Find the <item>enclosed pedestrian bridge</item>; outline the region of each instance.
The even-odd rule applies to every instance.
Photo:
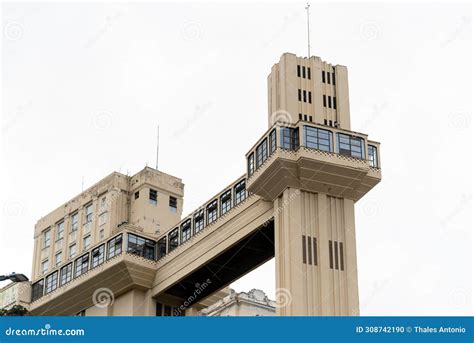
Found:
[[[275,215],[280,215],[291,203],[276,205],[275,200],[287,189],[298,189],[297,197],[301,197],[305,191],[313,194],[322,193],[329,197],[349,198],[356,201],[380,181],[379,143],[368,141],[366,135],[300,121],[294,125],[275,124],[262,136],[247,154],[247,172],[190,214],[158,236],[147,234],[139,227],[124,223],[115,229],[116,234],[107,242],[93,246],[76,261],[63,265],[51,274],[55,280],[52,285],[50,276],[34,283],[31,308],[33,314],[71,314],[93,305],[93,292],[100,287],[109,288],[116,296],[134,288],[145,290],[155,299],[170,298],[182,303],[186,310],[272,258],[279,252],[275,242]],[[320,252],[314,252],[314,264],[319,258]],[[307,253],[300,251],[301,258]],[[296,241],[301,244],[301,237]]]

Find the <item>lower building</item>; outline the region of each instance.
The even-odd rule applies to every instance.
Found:
[[[238,293],[231,289],[230,294],[212,305],[200,311],[200,314],[204,316],[276,316],[276,302],[269,299],[263,291],[258,289],[253,289],[248,292],[242,292]]]

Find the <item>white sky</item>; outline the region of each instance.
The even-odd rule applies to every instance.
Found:
[[[184,179],[186,214],[241,175],[245,169],[244,155],[267,128],[267,74],[283,52],[306,55],[305,11],[303,2],[245,4],[185,3],[100,4],[96,3],[2,4],[2,80],[0,239],[0,273],[22,272],[30,276],[34,225],[38,219],[80,192],[83,175],[86,188],[113,171],[136,173],[147,164],[154,166],[156,123],[161,129],[160,169]],[[471,40],[472,14],[470,5],[438,4],[352,4],[311,2],[312,53],[329,62],[348,66],[353,130],[368,133],[370,138],[382,142],[383,181],[356,205],[356,221],[361,315],[472,315],[472,143],[472,63]],[[259,287],[274,297],[274,268],[273,261],[233,284],[239,292]]]

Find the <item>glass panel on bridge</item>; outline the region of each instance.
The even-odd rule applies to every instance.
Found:
[[[61,268],[60,273],[60,286],[62,286],[71,281],[72,279],[72,271],[73,267],[72,263],[70,263],[65,266]]]
[[[304,139],[306,147],[320,150],[329,152],[333,152],[332,141],[332,132],[327,130],[322,129],[308,126],[304,126]]]
[[[91,254],[92,258],[91,264],[91,268],[94,268],[103,263],[105,259],[105,245],[103,244],[98,247],[92,250]]]
[[[179,228],[176,228],[172,230],[168,236],[168,242],[169,252],[173,251],[174,249],[178,247],[179,241]]]
[[[109,259],[121,254],[122,252],[122,235],[119,235],[108,241],[108,250],[107,259]]]
[[[299,130],[298,128],[294,128],[284,127],[285,128],[281,128],[281,145],[282,149],[295,150],[299,148]]]
[[[245,179],[244,179],[237,184],[234,189],[235,193],[235,205],[237,205],[244,200],[245,200],[246,196]]]
[[[188,219],[181,225],[181,242],[183,243],[190,239],[192,234],[191,221],[192,220]]]
[[[375,146],[369,145],[368,146],[368,156],[369,164],[371,167],[378,168],[377,157],[377,149]]]
[[[257,146],[256,153],[256,168],[259,168],[267,158],[268,156],[268,148],[267,139],[265,138],[260,145]]]
[[[348,135],[347,134],[337,133],[338,141],[338,153],[344,155],[353,157],[361,159],[365,159],[364,141],[362,138]]]

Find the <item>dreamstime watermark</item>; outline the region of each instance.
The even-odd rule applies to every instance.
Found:
[[[299,19],[300,15],[300,13],[295,11],[289,15],[286,16],[282,19],[284,19],[283,24],[281,24],[273,34],[270,39],[262,44],[263,47],[266,48],[270,45],[281,36],[284,32],[288,30],[289,27]]]
[[[450,293],[450,302],[454,307],[459,308],[466,306],[468,302],[468,294],[465,288],[454,288]]]
[[[112,126],[112,120],[113,116],[112,113],[106,110],[101,110],[97,112],[92,121],[92,123],[93,127],[97,130],[102,131]]]
[[[292,201],[300,196],[301,192],[298,188],[295,191],[291,193],[289,197],[285,198],[284,199],[282,203],[273,211],[272,218],[276,218]],[[270,223],[272,219],[269,219],[263,223],[263,227],[267,227]]]
[[[203,35],[203,31],[201,26],[199,23],[192,21],[188,21],[182,26],[181,33],[183,38],[187,41],[193,41],[201,39]]]
[[[471,116],[464,111],[459,109],[455,111],[449,116],[450,120],[449,122],[452,127],[456,129],[462,130],[463,129],[469,128],[471,124]]]
[[[206,281],[201,284],[197,283],[195,285],[195,289],[192,295],[189,296],[179,307],[175,308],[173,312],[174,316],[181,316],[184,311],[195,302],[199,295],[201,295],[206,288],[208,288],[212,282],[213,281],[208,278]]]
[[[192,116],[189,120],[186,121],[186,124],[181,127],[175,131],[174,130],[173,136],[175,137],[179,137],[185,133],[199,120],[207,113],[212,106],[212,102],[208,101],[210,102],[208,102],[204,104],[195,106],[194,112]]]
[[[277,288],[275,294],[275,308],[283,308],[291,305],[292,301],[292,295],[290,291],[288,289],[284,288]]]
[[[4,203],[3,209],[3,213],[6,218],[11,218],[9,219],[21,217],[24,213],[25,212],[25,208],[22,201],[16,200],[9,200]]]
[[[361,24],[359,28],[360,35],[362,39],[369,41],[378,40],[381,34],[381,30],[380,26],[377,22],[373,21],[369,21]]]
[[[105,308],[111,306],[114,302],[114,293],[108,288],[99,288],[94,291],[92,298],[94,305],[95,306],[99,308]]]
[[[448,224],[455,218],[456,218],[459,214],[466,206],[471,204],[472,200],[472,193],[467,193],[469,194],[463,194],[461,195],[461,199],[457,206],[445,217],[441,220],[440,234],[444,234],[448,229]]]
[[[85,48],[89,48],[96,44],[96,43],[112,26],[115,21],[122,15],[119,11],[112,16],[108,16],[105,18],[105,22],[99,31],[86,42],[85,47]]]
[[[292,118],[291,114],[287,111],[283,110],[276,110],[278,111],[274,111],[271,115],[271,122],[273,123],[277,123],[282,126],[289,126],[292,122]]]
[[[3,29],[4,37],[8,40],[13,41],[17,41],[21,39],[22,39],[24,32],[23,26],[19,23],[14,21],[10,21],[5,24]]]
[[[471,17],[464,16],[461,18],[461,22],[458,25],[455,30],[450,33],[441,43],[441,47],[445,47],[452,42],[456,40],[459,35],[467,28],[468,28],[471,23],[472,19]]]
[[[370,219],[377,217],[380,210],[380,202],[376,200],[371,198],[366,198],[368,199],[364,199],[364,202],[362,206],[362,210],[365,216]]]

